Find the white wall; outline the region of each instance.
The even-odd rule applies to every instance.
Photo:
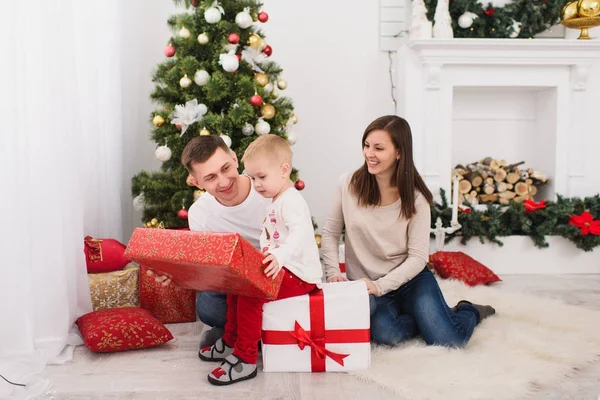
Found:
[[[300,4],[296,2],[265,0],[265,10],[270,16],[268,23],[262,25],[267,41],[273,48],[272,59],[280,64],[284,70],[283,76],[290,86],[282,93],[293,99],[299,122],[295,130],[299,139],[294,148],[295,164],[307,186],[303,193],[321,230],[328,212],[333,188],[340,174],[354,169],[362,163],[360,140],[364,128],[376,117],[395,112],[391,101],[387,53],[379,50],[379,5],[377,1],[307,0]],[[123,87],[124,169],[126,176],[131,177],[140,170],[158,168],[159,162],[154,159],[155,144],[148,139],[150,130],[149,116],[154,107],[148,99],[153,87],[150,77],[151,70],[163,59],[162,49],[170,36],[166,24],[168,16],[178,11],[170,0],[128,0],[122,4],[127,17],[123,18],[123,66],[124,72]],[[596,134],[597,129],[588,133],[590,144],[584,157],[589,161],[585,165],[587,179],[572,189],[573,193],[584,195],[600,191],[600,175],[593,175],[594,153],[600,146],[600,135]],[[595,109],[600,98],[600,65],[596,65],[590,73],[588,92],[590,115],[596,115]],[[139,214],[132,210],[131,197],[123,198],[124,240],[128,239],[133,227],[140,224]],[[130,193],[130,180],[123,182],[125,193]],[[567,32],[570,38],[576,32]],[[401,103],[411,99],[398,99]]]

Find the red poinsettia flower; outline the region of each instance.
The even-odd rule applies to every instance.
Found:
[[[485,15],[490,17],[494,15],[495,11],[495,9],[494,7],[490,7],[484,10],[483,11]]]
[[[586,235],[590,234],[596,235],[600,235],[600,220],[594,220],[592,215],[586,211],[579,215],[572,215],[568,223],[580,229],[582,235]]]
[[[539,202],[535,202],[532,200],[528,199],[524,201],[524,207],[527,213],[529,213],[533,212],[538,209],[545,209],[546,207],[546,202],[547,201],[543,200]]]
[[[467,207],[458,206],[459,211],[460,211],[466,214],[470,214],[471,212],[471,208]]]

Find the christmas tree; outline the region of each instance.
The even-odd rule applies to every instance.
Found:
[[[156,172],[143,171],[132,178],[132,192],[136,209],[143,210],[143,221],[146,226],[183,227],[187,225],[187,208],[204,192],[188,184],[188,172],[180,163],[181,154],[188,141],[197,135],[220,135],[240,159],[248,145],[259,135],[271,133],[284,137],[292,146],[296,140],[291,128],[297,121],[291,100],[280,96],[278,90],[286,90],[287,82],[281,78],[282,70],[271,58],[273,50],[267,43],[260,26],[268,21],[268,15],[262,8],[262,4],[254,0],[174,0],[175,4],[186,8],[186,12],[170,17],[167,22],[174,35],[166,41],[164,49],[165,61],[159,64],[152,78],[156,86],[150,97],[158,106],[150,118],[153,125],[151,139],[157,143],[156,156],[162,163],[161,170]],[[294,169],[291,177],[300,191],[304,186]]]

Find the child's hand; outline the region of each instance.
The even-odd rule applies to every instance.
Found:
[[[162,286],[166,286],[170,284],[171,283],[171,279],[164,275],[155,275],[155,273],[153,270],[149,269],[147,271],[147,275],[150,276],[155,276],[155,281],[159,283],[161,283]]]
[[[337,275],[332,277],[331,277],[326,281],[329,282],[340,282],[347,281],[349,280],[345,277],[341,275]]]
[[[372,294],[376,296],[379,296],[377,287],[375,285],[372,281],[366,278],[362,278],[361,280],[365,281],[368,290],[368,294]]]
[[[263,264],[268,264],[264,271],[267,277],[271,277],[272,275],[273,279],[274,279],[281,268],[275,256],[271,254],[268,254],[266,258],[263,260]]]

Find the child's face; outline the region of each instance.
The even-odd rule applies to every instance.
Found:
[[[275,160],[270,160],[262,157],[254,160],[249,160],[244,162],[245,169],[248,176],[253,180],[255,190],[265,198],[276,198],[284,189],[289,180],[289,165],[286,163],[281,164]]]

